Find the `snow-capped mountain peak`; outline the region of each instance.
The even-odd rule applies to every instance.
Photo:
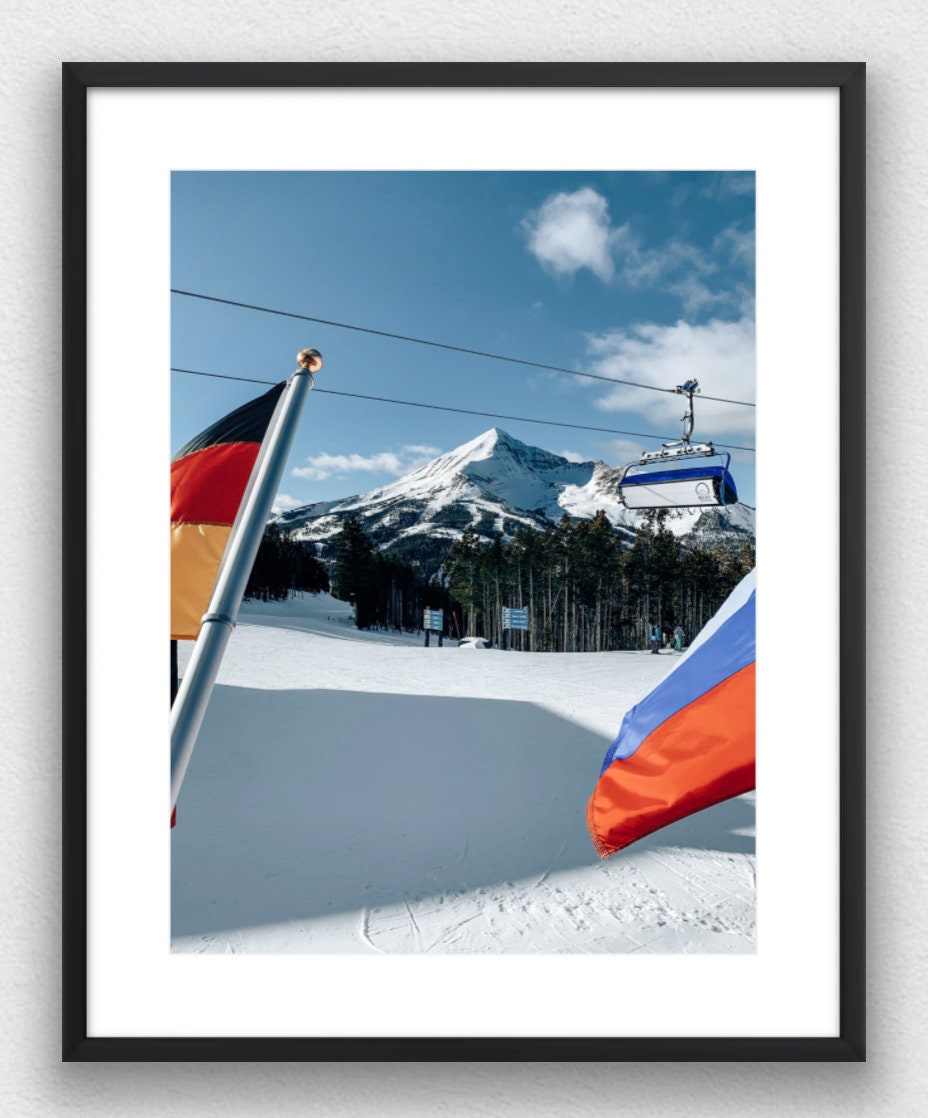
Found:
[[[590,518],[601,508],[617,529],[631,535],[642,520],[642,514],[625,509],[618,497],[620,469],[601,462],[575,462],[519,440],[496,426],[466,443],[434,459],[393,482],[362,495],[293,509],[277,518],[278,527],[305,539],[324,543],[337,534],[346,516],[357,515],[368,533],[382,549],[405,556],[442,553],[469,526],[488,539],[495,534],[512,535],[521,525],[541,529],[557,523],[565,513],[576,518]],[[680,537],[701,529],[753,537],[753,510],[741,505],[728,509],[673,509],[668,516],[667,526]]]

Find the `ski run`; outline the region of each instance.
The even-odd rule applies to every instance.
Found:
[[[601,863],[586,830],[586,805],[625,711],[647,693],[676,663],[672,652],[528,653],[458,648],[455,640],[424,648],[422,635],[357,631],[347,605],[323,594],[274,603],[245,603],[222,667],[178,803],[178,823],[172,834],[172,951],[186,953],[743,953],[755,951],[754,794],[733,799],[667,827]],[[181,642],[182,672],[193,642]]]

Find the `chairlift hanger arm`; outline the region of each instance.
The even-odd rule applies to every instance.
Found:
[[[675,393],[687,396],[687,408],[682,418],[684,426],[682,443],[688,445],[692,433],[694,421],[693,398],[694,394],[699,391],[698,380],[691,379],[675,387]]]

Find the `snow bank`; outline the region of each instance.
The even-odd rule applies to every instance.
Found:
[[[649,837],[606,862],[599,862],[586,831],[585,809],[603,758],[625,711],[669,671],[677,657],[647,653],[545,654],[425,647],[420,636],[357,631],[346,604],[323,594],[281,603],[245,604],[180,797],[172,860],[172,949],[183,952],[742,952],[754,950],[754,796],[731,800]],[[191,647],[182,644],[182,667]]]

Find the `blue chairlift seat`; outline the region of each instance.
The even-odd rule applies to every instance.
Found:
[[[620,496],[623,503],[628,509],[644,509],[723,506],[737,503],[738,499],[735,483],[729,471],[730,454],[717,452],[707,445],[705,450],[689,449],[683,453],[646,455],[639,461],[626,466],[619,480]]]

